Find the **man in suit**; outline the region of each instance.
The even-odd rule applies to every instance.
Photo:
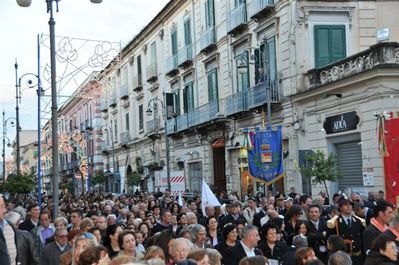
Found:
[[[386,231],[388,227],[394,216],[394,209],[393,204],[384,200],[379,200],[374,208],[374,215],[372,219],[371,217],[370,223],[365,230],[363,234],[364,250],[364,254],[365,252],[366,256],[371,249],[371,243],[377,236]]]
[[[254,215],[253,220],[253,225],[255,225],[259,229],[261,228],[261,224],[260,220],[267,215],[267,212],[268,202],[266,198],[263,198],[262,201],[261,208],[259,212]]]
[[[238,265],[241,259],[245,257],[249,257],[258,255],[262,255],[261,251],[256,247],[260,239],[259,233],[257,227],[253,225],[248,225],[244,227],[241,236],[241,241],[235,246],[228,248],[226,252],[225,264],[232,265]]]
[[[20,230],[24,230],[30,232],[35,228],[37,227],[39,222],[40,208],[38,204],[37,203],[33,203],[29,205],[27,209],[29,214],[25,221],[24,222],[20,224],[19,228]]]
[[[335,234],[340,236],[344,240],[345,250],[351,257],[352,261],[354,265],[363,265],[364,261],[363,256],[364,256],[363,249],[363,241],[362,237],[365,227],[365,220],[355,215],[353,215],[352,210],[353,203],[349,198],[342,196],[338,202],[340,214],[335,216],[327,222],[327,235]]]
[[[309,214],[308,212],[309,219],[307,220],[307,224],[309,228],[308,235],[308,241],[309,247],[313,248],[317,257],[324,262],[327,263],[328,254],[327,249],[326,237],[327,233],[327,225],[325,220],[320,219],[321,213],[319,205],[315,204],[309,205]]]
[[[5,216],[6,211],[4,198],[0,195],[0,264],[3,265],[19,264],[22,265],[29,265],[33,264],[33,244],[31,236],[27,231],[18,230],[13,226],[14,224],[7,222],[6,218],[9,220],[16,220],[20,218],[20,216],[15,218],[10,215],[20,215],[15,212],[11,212]]]

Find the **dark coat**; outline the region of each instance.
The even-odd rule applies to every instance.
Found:
[[[25,221],[20,224],[19,227],[20,230],[24,230],[30,232],[36,227],[32,222],[31,219],[29,219]]]
[[[228,264],[224,262],[225,259],[228,254],[227,253],[227,249],[232,247],[228,245],[227,246],[226,241],[222,241],[224,242],[221,242],[214,247],[214,249],[216,249],[222,256],[222,264],[226,264],[226,265]],[[236,245],[237,247],[237,242]]]
[[[222,231],[223,228],[226,224],[231,223],[233,224],[244,223],[245,225],[246,221],[245,217],[241,214],[239,216],[237,220],[235,220],[233,216],[230,214],[227,215],[221,218],[218,224],[218,231]]]
[[[228,248],[226,251],[226,256],[224,259],[224,264],[227,265],[238,265],[241,260],[247,256],[240,242],[236,246]],[[255,255],[262,255],[262,253],[259,249],[255,248]]]
[[[320,247],[324,246],[326,249],[327,245],[327,224],[325,220],[321,219],[319,219],[318,228],[309,220],[307,221],[307,225],[309,229],[308,234],[308,246],[313,248],[315,252],[316,256],[324,262],[326,262],[327,258],[327,248],[325,252],[320,252]]]
[[[275,248],[274,246],[273,252],[266,242],[262,240],[259,244],[258,246],[261,251],[262,251],[263,255],[269,259],[272,259],[277,260],[281,262],[287,249],[287,247],[285,243],[280,241],[276,241]]]
[[[349,243],[344,245],[347,247],[346,252],[350,253],[351,251],[353,254],[351,258],[354,265],[363,265],[364,261],[363,256],[364,255],[363,250],[363,234],[365,227],[365,221],[357,216],[351,216],[351,224],[349,227],[346,223],[343,217],[339,216],[340,217],[335,217],[327,222],[327,232],[328,236],[332,234],[337,234],[343,238],[344,240],[348,240]]]
[[[17,250],[17,260],[19,260],[20,264],[21,265],[28,265],[33,264],[33,240],[30,233],[29,232],[15,229],[16,240]]]
[[[0,227],[0,264],[5,265],[10,265],[10,258],[7,251],[7,246],[5,237],[2,229]]]
[[[371,249],[371,245],[373,241],[377,236],[381,234],[381,233],[374,225],[370,224],[365,230],[363,234],[363,249],[365,254],[367,254],[367,251]]]
[[[253,221],[253,225],[257,226],[260,230],[261,227],[260,220],[264,217],[265,217],[266,214],[265,213],[262,209],[261,211],[255,214],[254,217]]]
[[[364,265],[395,265],[396,263],[387,257],[377,252],[371,252],[370,254],[366,259]]]
[[[152,235],[154,235],[158,232],[161,232],[168,229],[169,227],[167,224],[166,226],[159,222],[157,222],[155,226],[152,229]]]
[[[55,241],[53,241],[45,246],[41,255],[39,263],[41,265],[59,265],[60,263],[60,256],[71,249],[71,247],[68,242],[66,248],[65,246],[64,251],[61,251],[61,250],[58,246]]]
[[[297,265],[297,262],[295,254],[296,254],[296,250],[297,250],[294,246],[290,246],[285,253],[282,262],[282,264],[287,265]]]

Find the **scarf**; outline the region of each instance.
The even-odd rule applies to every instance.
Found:
[[[395,236],[397,241],[399,241],[399,232],[394,229],[395,228],[390,227],[388,228]]]
[[[376,227],[381,233],[384,233],[387,229],[389,227],[385,225],[378,222],[375,218],[371,218],[370,223]]]

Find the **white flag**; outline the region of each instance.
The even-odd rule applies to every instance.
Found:
[[[208,206],[213,206],[213,207],[217,206],[221,206],[221,205],[214,194],[211,190],[207,184],[203,178],[202,183],[202,195],[201,199],[202,203],[202,211],[205,217],[205,207]]]
[[[178,199],[178,204],[181,208],[183,205],[183,203],[182,194],[183,193],[179,192]]]

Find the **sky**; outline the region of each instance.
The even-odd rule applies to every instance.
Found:
[[[56,36],[66,36],[79,39],[99,40],[106,41],[116,44],[119,48],[124,46],[147,25],[166,4],[170,0],[105,0],[100,4],[93,4],[88,0],[59,0],[59,13],[54,14],[56,23],[55,28]],[[43,34],[48,37],[49,31],[48,21],[49,16],[46,12],[46,4],[44,0],[32,0],[31,7],[25,8],[18,6],[15,0],[7,0],[0,3],[0,34],[1,38],[0,55],[0,108],[6,112],[5,118],[15,117],[15,72],[14,65],[16,58],[18,63],[18,75],[20,76],[26,73],[37,73],[37,34]],[[22,98],[20,106],[20,125],[23,130],[37,129],[37,101],[35,88],[29,88],[24,83],[28,78],[22,82]],[[7,127],[7,136],[12,142],[15,138],[15,128]],[[87,55],[94,46],[86,45],[86,50],[80,50],[81,56]],[[42,56],[48,58],[49,50],[43,47],[41,50]],[[57,66],[57,77],[59,74],[58,70],[62,68]],[[65,92],[70,95],[70,90]],[[89,43],[83,41],[80,43]]]

